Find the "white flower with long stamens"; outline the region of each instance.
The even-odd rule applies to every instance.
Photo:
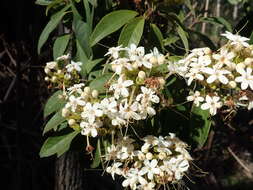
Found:
[[[56,60],[59,61],[64,61],[70,59],[70,54],[66,54],[68,55],[63,55],[57,58]]]
[[[153,102],[154,103],[159,103],[160,99],[159,101],[159,98],[152,89],[144,87],[145,86],[141,86],[141,89],[142,93],[137,95],[136,99],[137,101],[141,101],[141,103]]]
[[[77,62],[71,61],[71,63],[67,65],[66,66],[67,72],[71,73],[71,72],[75,70],[79,72],[81,71],[81,67],[79,67],[83,64],[81,62]]]
[[[245,47],[249,47],[249,44],[245,41],[249,41],[250,39],[245,37],[239,36],[241,35],[233,34],[230,32],[226,31],[226,33],[220,35],[227,37],[226,38],[230,40],[232,45],[241,45]]]
[[[67,90],[69,94],[70,95],[76,92],[80,94],[83,92],[81,88],[85,86],[85,84],[83,83],[79,83],[81,84],[75,84],[72,86],[68,88],[67,89]]]
[[[118,168],[123,164],[119,162],[116,162],[112,164],[113,165],[106,168],[106,172],[110,173],[113,179],[114,181],[115,179],[115,174],[120,175],[122,175],[122,169]]]
[[[250,87],[252,91],[253,89],[253,75],[250,73],[252,73],[252,69],[248,67],[247,66],[246,70],[242,69],[243,68],[239,68],[238,67],[237,72],[241,74],[241,76],[235,78],[235,81],[241,83],[241,88],[242,90],[246,90],[249,86]]]
[[[215,82],[217,80],[221,82],[223,84],[227,84],[229,81],[227,77],[223,75],[226,75],[231,73],[231,72],[227,70],[217,69],[219,68],[212,68],[208,67],[204,69],[203,68],[203,72],[204,72],[210,75],[207,79],[207,83],[210,83],[208,84]]]
[[[115,97],[110,97],[112,98],[104,98],[100,103],[102,111],[103,109],[104,114],[110,115],[112,113],[116,113],[118,111],[117,107],[117,103],[115,99],[113,98]]]
[[[95,121],[96,117],[101,117],[103,115],[103,111],[101,109],[101,105],[98,103],[93,104],[93,105],[89,102],[88,102],[83,109],[83,113],[82,111],[81,116],[83,119],[87,119],[89,123],[93,123]]]
[[[137,102],[133,102],[130,106],[129,103],[128,104],[127,99],[124,99],[120,104],[119,111],[123,118],[127,120],[132,119],[136,120],[140,120],[141,118],[141,116],[137,113],[139,105],[139,103]]]
[[[225,65],[232,69],[234,69],[236,65],[235,64],[233,61],[234,56],[235,58],[235,53],[233,52],[229,52],[228,49],[224,48],[222,48],[219,53],[220,54],[214,54],[213,57],[216,61],[217,59],[217,64],[222,66]]]
[[[204,76],[201,74],[200,74],[198,69],[195,69],[193,68],[189,70],[191,71],[184,76],[187,78],[188,78],[187,85],[190,86],[193,80],[198,80],[202,81],[204,80]]]
[[[142,178],[142,176],[138,170],[139,169],[131,168],[128,172],[126,176],[127,178],[123,181],[122,186],[125,187],[130,186],[131,189],[135,190],[137,186],[137,183],[139,183],[143,185],[147,184],[147,182],[143,176]]]
[[[147,173],[148,179],[152,180],[153,179],[155,174],[159,174],[160,172],[160,170],[157,165],[158,163],[159,162],[155,159],[154,159],[150,161],[146,160],[145,159],[144,164],[145,166],[140,170],[140,174],[143,175]]]
[[[80,98],[82,97],[76,97],[72,95],[69,97],[69,100],[67,104],[66,103],[65,108],[71,108],[71,111],[74,112],[76,111],[78,105],[79,106],[85,106],[86,104],[86,102],[85,101]]]
[[[200,92],[199,91],[195,91],[195,93],[194,94],[187,97],[188,102],[189,101],[193,101],[194,104],[198,107],[201,101],[202,103],[204,100],[204,98],[200,96]]]
[[[121,44],[120,46],[109,48],[108,52],[105,54],[105,56],[110,55],[115,59],[117,59],[119,56],[119,52],[125,49],[121,47],[123,46]]]
[[[144,47],[138,47],[134,44],[130,44],[130,46],[131,47],[127,48],[126,49],[128,53],[129,58],[131,61],[135,61],[139,59],[139,58],[144,56],[145,54],[145,52]]]
[[[124,80],[122,76],[118,79],[117,83],[112,84],[109,89],[110,91],[114,90],[114,97],[117,99],[119,99],[120,96],[127,97],[129,96],[129,92],[127,88],[128,87],[134,84],[135,83],[131,80]]]
[[[124,68],[127,68],[128,70],[132,70],[132,66],[129,62],[129,59],[125,58],[121,58],[117,59],[112,62],[111,61],[112,69],[116,74],[120,75],[123,71]]]
[[[203,103],[201,106],[201,109],[206,110],[208,110],[208,108],[211,115],[215,115],[217,113],[217,109],[221,108],[222,106],[222,102],[220,102],[220,97],[216,96],[210,97],[212,96],[207,95],[205,100],[206,102],[207,103]]]
[[[103,125],[101,121],[96,121],[91,123],[87,122],[81,122],[80,124],[81,130],[82,128],[81,133],[82,135],[96,137],[98,134],[97,129]]]

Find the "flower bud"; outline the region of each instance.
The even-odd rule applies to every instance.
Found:
[[[69,125],[71,126],[75,124],[75,120],[73,119],[69,119],[68,122]]]
[[[57,70],[57,74],[61,74],[62,70],[58,69],[60,70]]]
[[[49,77],[45,77],[45,81],[49,81],[50,80]]]
[[[236,69],[244,69],[245,68],[245,64],[243,63],[239,63],[236,65]]]
[[[229,85],[231,88],[236,88],[237,85],[235,81],[231,81],[230,80]]]
[[[69,110],[65,108],[63,108],[62,111],[62,117],[67,117],[69,114]]]
[[[253,58],[246,58],[244,62],[246,66],[250,66],[249,65],[253,64]]]
[[[158,80],[160,84],[160,86],[164,86],[165,84],[165,80],[163,78],[159,78]]]
[[[153,154],[149,152],[146,154],[146,159],[151,160],[153,158]]]
[[[164,55],[160,55],[162,56],[159,56],[157,60],[159,65],[165,64],[164,63],[165,59]]]
[[[132,65],[133,69],[138,69],[138,63],[136,62],[135,61]]]
[[[97,98],[99,94],[97,90],[93,90],[91,95],[92,95],[93,98]]]
[[[64,78],[68,80],[69,78],[70,80],[71,76],[70,74],[66,74],[65,73]]]
[[[157,63],[157,58],[154,56],[152,56],[149,60],[152,65],[153,63],[153,65]]]
[[[91,92],[91,91],[90,87],[86,87],[85,86],[84,91],[86,94],[90,94]]]
[[[205,54],[211,54],[212,52],[210,48],[205,48],[204,51]]]
[[[166,154],[164,152],[160,152],[158,156],[159,159],[162,160],[166,158]]]
[[[113,64],[111,66],[113,71],[115,72],[117,67],[117,65]]]
[[[145,155],[143,153],[139,153],[138,155],[138,159],[142,161],[145,160]]]
[[[135,169],[136,168],[140,168],[142,164],[141,163],[141,162],[136,161],[134,164]]]
[[[55,76],[53,76],[51,80],[52,82],[56,82],[57,81],[57,77]]]
[[[139,71],[138,75],[138,79],[139,78],[144,80],[146,77],[146,73],[143,71]]]
[[[50,72],[50,68],[49,70],[46,66],[44,69],[44,72],[47,74],[51,73]]]

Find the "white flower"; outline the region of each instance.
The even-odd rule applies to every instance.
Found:
[[[141,86],[141,88],[142,94],[138,94],[136,98],[137,101],[140,101],[141,99],[141,103],[153,102],[154,103],[159,103],[159,98],[156,94],[155,96],[155,91],[152,90],[152,89],[144,87],[145,86]]]
[[[247,109],[250,110],[253,108],[253,101],[250,101],[248,105]]]
[[[127,120],[132,119],[136,120],[140,120],[141,118],[141,116],[137,113],[139,104],[138,102],[135,102],[130,105],[128,104],[127,99],[124,99],[120,104],[120,106],[119,111],[123,118]]]
[[[71,61],[71,63],[67,65],[66,66],[67,72],[71,73],[71,72],[75,70],[79,72],[81,71],[81,67],[79,67],[83,64],[81,62],[77,62]]]
[[[226,33],[220,35],[227,37],[226,38],[230,40],[232,45],[241,45],[245,47],[249,47],[249,45],[246,41],[250,40],[249,38],[243,37],[239,35],[235,34],[233,34],[230,32],[226,31]]]
[[[121,44],[120,46],[109,48],[108,52],[104,55],[106,56],[109,55],[112,55],[113,58],[116,59],[119,57],[119,52],[122,50],[124,50],[124,47],[123,49]]]
[[[116,74],[120,75],[122,72],[124,68],[128,68],[126,69],[131,70],[133,69],[131,64],[129,63],[129,59],[125,58],[121,58],[117,59],[112,62],[111,61],[112,69]]]
[[[201,81],[204,80],[204,76],[201,74],[200,74],[198,69],[195,69],[193,68],[189,70],[191,71],[184,76],[187,78],[188,78],[187,85],[190,86],[192,82],[192,81],[196,79]]]
[[[70,59],[70,54],[66,54],[68,55],[63,55],[57,58],[56,60],[59,61],[64,61]]]
[[[230,74],[230,72],[226,70],[222,70],[217,68],[212,68],[206,67],[208,68],[203,69],[203,73],[204,72],[210,75],[207,79],[207,83],[209,83],[209,84],[214,82],[214,81],[218,80],[223,84],[227,84],[229,81],[227,77],[223,75]]]
[[[80,94],[82,93],[82,89],[81,88],[86,85],[83,83],[79,83],[81,84],[75,84],[67,89],[67,92],[68,90],[69,94],[72,94],[76,92]]]
[[[127,172],[126,177],[127,178],[123,181],[122,186],[124,187],[131,186],[129,187],[133,190],[135,190],[137,186],[137,183],[139,183],[143,185],[147,184],[147,181],[142,176],[138,170],[139,169],[133,168],[132,168]]]
[[[200,92],[198,91],[194,91],[196,92],[192,95],[187,97],[188,102],[189,101],[193,101],[194,104],[198,107],[200,102],[203,102],[204,100],[204,98],[200,96]]]
[[[145,52],[144,47],[140,47],[136,48],[138,47],[134,44],[132,44],[131,43],[130,48],[126,48],[127,51],[130,59],[131,61],[135,61],[139,59],[139,58],[144,56]]]
[[[57,66],[57,62],[53,61],[46,63],[46,68],[51,69],[49,70],[56,68]]]
[[[123,79],[122,75],[118,80],[117,83],[111,85],[109,89],[110,90],[114,90],[114,97],[118,99],[119,99],[120,95],[122,95],[124,97],[128,97],[129,95],[129,93],[127,87],[128,87],[134,84],[132,80],[123,80]]]
[[[217,109],[221,108],[222,107],[222,103],[218,100],[220,100],[220,97],[216,96],[210,97],[212,96],[207,95],[205,101],[206,99],[206,103],[205,103],[201,105],[201,109],[205,110],[209,109],[209,111],[211,115],[215,115],[217,113]]]
[[[160,169],[157,167],[158,161],[155,159],[154,159],[151,161],[145,160],[144,163],[145,166],[140,170],[140,174],[143,175],[147,173],[148,179],[152,180],[154,176],[154,174],[158,174],[160,173]]]
[[[146,119],[147,117],[147,115],[152,116],[154,116],[156,113],[155,109],[152,107],[150,103],[146,102],[144,103],[139,104],[139,111],[142,119]]]
[[[81,99],[81,97],[77,97],[77,99],[75,96],[71,95],[69,98],[69,100],[67,104],[66,103],[65,108],[71,108],[71,111],[74,112],[76,111],[78,105],[79,106],[85,106],[86,102]]]
[[[235,78],[235,81],[241,83],[241,88],[242,90],[246,90],[249,86],[250,87],[252,91],[253,89],[253,75],[250,73],[252,73],[252,69],[248,67],[247,67],[245,72],[245,70],[241,68],[237,68],[237,72],[241,74],[241,76]]]
[[[115,180],[114,174],[115,176],[115,174],[120,175],[122,174],[122,172],[121,168],[118,168],[123,164],[119,162],[116,162],[112,164],[113,165],[108,167],[107,166],[106,171],[112,175],[113,180]]]
[[[101,117],[103,115],[103,111],[99,108],[101,108],[101,105],[98,103],[93,104],[93,105],[89,102],[88,102],[83,109],[83,112],[81,113],[81,117],[85,119],[89,119],[88,120],[89,123],[93,123],[95,121],[96,117]]]
[[[110,97],[112,98],[105,98],[100,102],[102,110],[103,110],[104,114],[106,114],[110,115],[112,113],[116,113],[118,111],[117,108],[117,103],[114,98],[115,97]]]
[[[233,64],[233,58],[235,57],[235,53],[233,52],[229,52],[228,49],[224,48],[221,48],[220,53],[218,54],[214,54],[213,57],[216,61],[217,59],[217,64],[223,66],[223,65],[227,65],[229,68],[234,69],[236,65],[235,64],[234,62]]]
[[[96,137],[98,133],[97,132],[97,128],[101,127],[103,125],[101,121],[96,121],[91,123],[87,122],[84,122],[84,121],[80,123],[80,127],[82,128],[81,133],[83,135],[87,136],[91,135],[92,137]]]

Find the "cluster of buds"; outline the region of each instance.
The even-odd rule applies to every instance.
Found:
[[[128,127],[128,124],[138,120],[144,120],[150,116],[154,116],[156,113],[155,105],[159,103],[161,92],[165,84],[165,74],[154,72],[160,65],[165,63],[165,59],[164,55],[160,54],[156,48],[150,54],[144,54],[144,47],[137,47],[133,44],[128,48],[114,47],[109,49],[109,52],[105,55],[112,55],[109,59],[111,67],[114,73],[107,83],[104,85],[108,86],[108,91],[104,94],[99,94],[97,90],[92,89],[84,84],[80,83],[67,88],[66,95],[67,102],[62,111],[62,115],[67,118],[69,125],[74,128],[80,128],[83,135],[95,137],[99,135],[109,134],[118,129],[124,127]],[[120,53],[124,55],[124,57],[120,57]]]
[[[54,88],[55,87],[62,88],[63,84],[67,87],[73,84],[74,83],[79,83],[80,81],[80,74],[82,62],[75,62],[71,60],[69,55],[64,55],[62,56],[57,58],[56,61],[53,61],[46,63],[44,70],[47,76],[45,77],[45,81],[50,82]]]
[[[105,156],[105,160],[109,163],[106,169],[107,172],[111,174],[114,180],[116,174],[125,178],[122,184],[124,188],[125,187],[129,187],[134,190],[136,189],[141,190],[152,190],[159,189],[162,185],[166,190],[166,184],[178,183],[186,173],[188,171],[190,162],[192,159],[190,155],[186,149],[187,145],[175,136],[175,134],[170,133],[170,135],[165,137],[159,136],[161,137],[150,136],[152,135],[147,136],[142,139],[141,147],[139,142],[137,145],[134,140],[128,137],[119,138],[116,143],[111,145],[107,150],[107,154]]]
[[[188,101],[192,101],[196,106],[200,106],[204,110],[209,110],[211,115],[215,115],[218,109],[224,106],[230,108],[227,110],[233,110],[239,107],[245,107],[250,110],[253,106],[253,77],[252,73],[253,63],[253,45],[250,45],[246,42],[250,39],[227,32],[221,36],[225,36],[229,41],[216,52],[212,52],[209,48],[201,48],[193,49],[189,55],[175,64],[171,64],[168,66],[171,73],[176,73],[182,76],[187,80],[187,85],[194,87],[187,98]],[[195,89],[200,89],[199,91]]]

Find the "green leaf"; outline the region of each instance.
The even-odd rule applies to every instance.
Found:
[[[178,36],[170,36],[166,38],[163,40],[164,47],[165,46],[167,46],[176,42],[180,39]]]
[[[35,4],[36,4],[40,5],[45,6],[49,5],[52,1],[53,0],[36,0]]]
[[[112,74],[110,73],[106,73],[108,74],[105,74],[91,81],[90,85],[88,85],[92,88],[90,89],[95,89],[99,91],[101,93],[105,92],[106,91],[106,87],[105,86],[108,81],[112,76]]]
[[[185,48],[186,53],[188,53],[189,49],[189,45],[187,37],[188,35],[187,34],[180,25],[178,25],[177,30],[178,34],[180,37],[182,41]]]
[[[99,58],[101,59],[91,60],[87,60],[89,61],[85,64],[85,68],[88,74],[91,72],[94,67],[102,61],[105,59],[103,58]]]
[[[91,47],[89,45],[89,38],[91,33],[91,29],[89,25],[81,20],[75,20],[75,22],[73,22],[73,27],[77,41],[79,42],[79,44],[85,53],[87,57],[90,57],[92,52]]]
[[[56,131],[58,126],[66,120],[66,118],[62,117],[61,112],[61,110],[58,112],[49,120],[44,128],[43,133],[43,135],[47,132],[53,129]]]
[[[152,24],[151,25],[151,29],[154,34],[156,39],[159,43],[160,50],[163,50],[164,48],[163,41],[164,39],[162,34],[160,30],[157,26],[158,25]]]
[[[218,24],[226,28],[226,30],[232,32],[233,30],[231,24],[226,20],[222,17],[204,17],[206,18],[202,18],[201,21],[210,23],[214,25],[217,25]]]
[[[118,45],[123,45],[123,47],[129,47],[132,43],[136,45],[138,45],[141,39],[143,32],[145,20],[143,17],[137,17],[139,18],[135,18],[130,21],[129,22],[129,23],[125,25],[121,32],[118,42]]]
[[[77,59],[82,62],[81,71],[80,73],[82,77],[86,77],[87,73],[85,66],[85,65],[88,61],[87,55],[85,53],[81,46],[79,41],[77,39],[76,43],[77,47],[77,57],[78,57]]]
[[[67,12],[64,12],[71,6],[69,5],[67,6],[60,11],[53,15],[50,20],[46,26],[43,30],[39,38],[38,44],[38,48],[37,50],[39,55],[41,50],[41,49],[44,44],[47,40],[50,34],[57,26],[63,17]]]
[[[87,0],[95,7],[97,7],[97,0]]]
[[[59,100],[59,95],[62,95],[62,91],[60,90],[56,92],[48,99],[48,100],[45,106],[44,111],[44,118],[51,114],[52,113],[57,111],[61,109],[66,103],[64,100],[60,99]]]
[[[53,46],[53,54],[54,60],[58,59],[56,58],[63,55],[68,45],[70,38],[70,34],[66,34],[66,35],[61,36],[56,39]]]
[[[60,131],[68,127],[68,123],[66,122],[64,122],[60,124],[57,130],[58,131]]]
[[[215,50],[216,50],[216,46],[215,45],[209,37],[197,31],[192,30],[188,29],[190,30],[186,30],[190,33],[192,33],[198,35],[199,39],[203,41],[207,47],[208,46],[210,49]]]
[[[61,156],[64,153],[69,149],[72,141],[76,136],[79,132],[80,131],[74,131],[66,135],[61,136],[49,137],[44,143],[41,149],[39,154],[41,158],[43,157],[47,157],[53,155],[53,154],[57,154],[57,157]]]
[[[250,39],[249,44],[253,44],[253,30],[250,37]]]
[[[211,120],[209,119],[210,115],[209,111],[207,110],[203,110],[199,107],[193,107],[192,112],[192,116],[190,122],[191,126],[194,131],[193,134],[193,140],[197,142],[199,148],[203,147],[208,137],[211,125]]]
[[[100,139],[98,139],[96,148],[95,157],[91,165],[91,168],[96,168],[100,165],[101,161],[101,146]]]
[[[134,11],[128,10],[119,10],[110,13],[104,16],[96,26],[90,38],[90,45],[93,46],[105,37],[121,28],[124,25],[130,20],[135,17],[138,13]]]

